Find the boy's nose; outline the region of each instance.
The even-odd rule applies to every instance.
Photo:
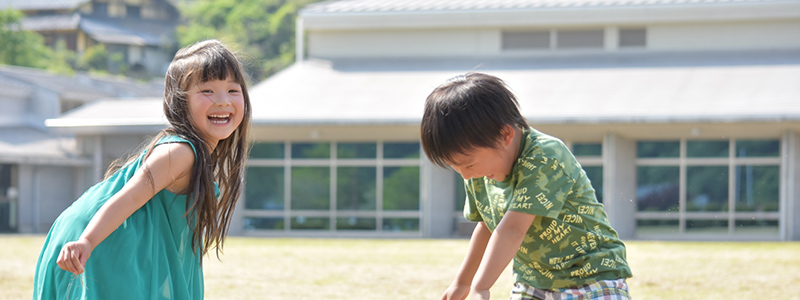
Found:
[[[474,172],[471,172],[467,170],[462,169],[458,169],[454,168],[456,172],[460,174],[464,179],[471,179],[475,177],[475,176]]]

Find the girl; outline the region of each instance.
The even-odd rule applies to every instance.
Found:
[[[219,255],[240,192],[245,160],[247,156],[247,129],[251,116],[251,106],[241,66],[235,55],[215,39],[191,45],[177,52],[167,71],[163,108],[170,125],[157,135],[139,155],[131,157],[124,165],[113,164],[103,181],[92,187],[60,215],[51,228],[38,260],[34,281],[33,299],[202,299],[204,290],[201,257],[214,247]]]

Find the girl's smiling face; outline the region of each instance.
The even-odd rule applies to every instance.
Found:
[[[201,138],[211,145],[211,149],[215,148],[219,141],[227,138],[238,128],[242,121],[245,113],[245,103],[241,85],[234,80],[233,76],[229,76],[224,80],[213,80],[199,83],[190,87],[187,93],[188,106],[191,119]]]

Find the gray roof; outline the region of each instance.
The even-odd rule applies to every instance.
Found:
[[[74,9],[81,5],[81,4],[89,2],[91,0],[0,0],[0,9],[12,8],[18,10],[26,11],[27,10],[63,10]]]
[[[352,124],[420,124],[425,97],[437,86],[450,77],[472,71],[484,72],[503,78],[519,98],[523,115],[536,124],[650,123],[673,122],[707,122],[800,121],[800,57],[800,53],[794,52],[680,54],[602,55],[592,56],[500,59],[423,59],[308,61],[299,62],[250,88],[254,123],[265,125]],[[101,101],[58,119],[49,121],[48,126],[59,127],[142,125],[155,125],[161,117],[160,99],[153,98],[142,102]]]
[[[0,129],[0,162],[22,162],[38,164],[88,164],[89,161],[76,157],[77,147],[74,137],[63,137],[53,134],[26,127],[5,127]]]
[[[39,32],[44,31],[71,30],[77,29],[81,18],[79,14],[75,13],[68,15],[37,15],[25,17],[21,20],[22,26],[25,30],[35,31]]]
[[[99,17],[83,16],[80,25],[81,29],[94,39],[102,43],[147,46],[161,46],[170,44],[174,39],[173,32],[178,20],[167,21],[134,19],[124,18],[105,18]]]
[[[308,5],[303,11],[304,14],[376,13],[391,12],[461,11],[468,10],[509,10],[532,9],[573,8],[588,7],[629,6],[647,6],[706,5],[742,3],[791,2],[796,2],[796,0],[407,0],[403,1],[393,0],[342,0],[340,1],[328,1]]]
[[[560,123],[702,121],[800,120],[800,52],[787,52],[723,54],[611,55],[564,57],[498,59],[456,59],[355,61],[301,62],[277,74],[251,89],[255,123],[402,123],[417,124],[421,118],[424,100],[433,89],[450,77],[472,71],[489,73],[504,79],[519,98],[523,115],[535,123]]]
[[[91,75],[84,73],[79,73],[75,75],[64,75],[51,73],[43,70],[12,66],[0,66],[0,81],[7,81],[3,79],[11,79],[37,88],[46,89],[59,93],[62,97],[77,100],[93,100],[105,97],[157,97],[163,95],[163,81],[141,82],[125,77],[106,75]]]
[[[147,98],[111,99],[102,99],[77,108],[56,119],[50,119],[46,121],[46,125],[50,127],[122,127],[128,126],[141,127],[142,126],[155,129],[163,128],[167,123],[162,110],[162,98],[147,97]],[[122,129],[106,128],[112,131],[125,131]]]

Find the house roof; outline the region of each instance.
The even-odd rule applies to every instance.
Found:
[[[800,121],[800,53],[793,52],[653,55],[655,54],[501,59],[421,59],[302,61],[250,88],[254,124],[260,125],[355,125],[388,124],[417,125],[421,119],[425,98],[437,86],[450,77],[472,71],[489,73],[504,79],[519,99],[523,115],[535,124],[653,123],[676,122],[753,122]],[[48,122],[50,127],[85,127],[154,125],[161,116],[160,99],[152,98],[138,101],[104,100]]]
[[[163,95],[163,82],[140,82],[127,78],[115,76],[91,75],[81,73],[71,76],[55,74],[43,70],[11,66],[0,66],[0,81],[11,82],[3,79],[12,79],[19,84],[29,85],[37,89],[44,89],[56,92],[62,98],[74,100],[90,101],[106,97],[159,97]]]
[[[691,1],[681,0],[410,0],[406,1],[388,0],[342,0],[340,1],[328,1],[308,5],[303,12],[309,14],[325,14],[346,13],[350,14],[365,13],[372,13],[425,12],[436,11],[491,10],[547,9],[560,8],[600,7],[615,6],[655,6],[698,5],[712,5],[719,4],[728,5],[733,2],[744,3],[788,2],[786,0],[740,0],[736,1],[724,0],[695,0]]]
[[[18,10],[24,11],[33,10],[59,10],[74,9],[84,3],[91,1],[92,0],[0,0],[0,9],[12,8]]]
[[[170,43],[175,38],[172,36],[173,28],[175,27],[177,20],[167,21],[134,19],[126,18],[110,18],[87,16],[83,16],[79,26],[84,32],[97,41],[110,44],[120,44],[146,46],[162,46]]]
[[[536,123],[586,123],[605,122],[612,123],[686,121],[800,120],[800,52],[774,52],[770,53],[711,54],[611,55],[537,58],[425,60],[377,60],[370,63],[363,60],[322,62],[310,61],[299,63],[252,88],[250,93],[254,104],[254,120],[258,123],[418,123],[422,116],[424,100],[433,89],[450,77],[472,71],[489,73],[504,79],[519,99],[523,115]]]
[[[36,164],[56,164],[79,165],[89,165],[89,161],[77,157],[77,147],[75,139],[71,137],[64,137],[27,127],[0,127],[0,163],[7,162],[22,162]]]
[[[73,30],[77,29],[81,19],[79,14],[75,13],[70,15],[35,15],[26,17],[21,20],[22,27],[26,30],[39,32],[44,31]]]
[[[83,127],[94,128],[101,128],[101,131],[118,132],[127,130],[124,127],[137,127],[134,131],[138,131],[157,130],[163,128],[167,122],[162,110],[162,98],[146,97],[148,98],[137,98],[115,99],[114,98],[102,99],[82,106],[75,109],[56,119],[48,119],[45,124],[49,127],[68,127],[79,128]],[[138,127],[145,127],[144,129]]]
[[[411,28],[499,27],[550,26],[613,24],[621,25],[632,24],[636,25],[678,22],[721,22],[735,20],[754,20],[800,18],[800,0],[462,0],[411,0],[407,1],[387,0],[342,0],[310,4],[300,12],[300,26],[306,30],[366,29]]]

